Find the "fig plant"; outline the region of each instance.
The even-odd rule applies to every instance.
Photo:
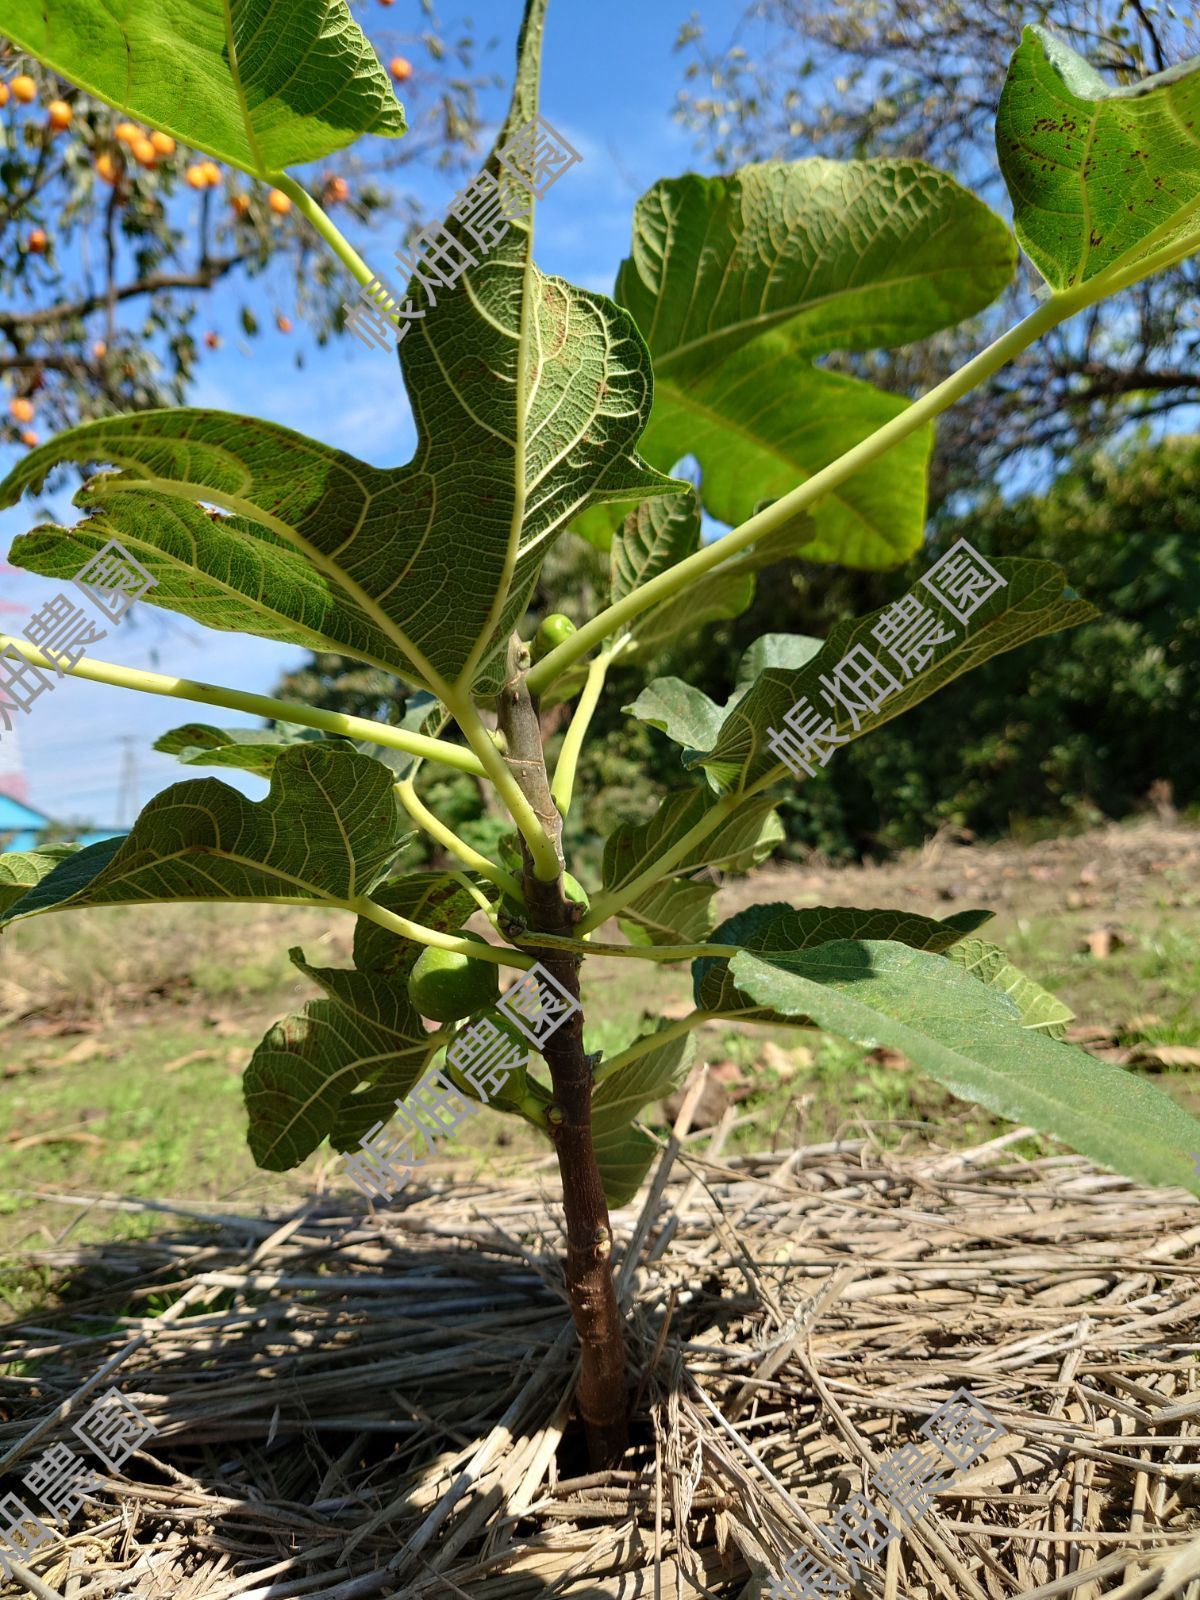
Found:
[[[627,1405],[609,1209],[633,1198],[657,1147],[635,1117],[683,1079],[696,1026],[719,1017],[823,1029],[897,1049],[959,1096],[1035,1127],[1137,1180],[1199,1190],[1200,1124],[1147,1082],[1061,1042],[1068,1011],[975,932],[990,914],[756,905],[714,927],[714,872],[747,872],[782,836],[772,803],[794,781],[768,743],[772,726],[872,635],[881,613],[840,622],[825,641],[768,634],[749,648],[724,706],[674,678],[643,683],[625,708],[680,745],[680,783],[649,821],[617,826],[591,893],[567,874],[561,841],[582,743],[609,676],[628,683],[662,642],[747,607],[759,570],[786,554],[868,568],[899,564],[921,546],[933,419],[1043,333],[1200,247],[1200,61],[1115,90],[1055,39],[1031,27],[1018,42],[996,118],[998,159],[1013,202],[1014,230],[949,177],[916,160],[806,161],[658,181],[635,205],[632,248],[609,299],[538,271],[531,213],[436,302],[417,278],[408,288],[424,315],[398,349],[420,439],[409,464],[382,470],[265,420],[193,408],[115,416],[74,428],[31,452],[0,487],[9,505],[67,462],[104,465],[75,495],[84,517],[73,529],[41,525],[14,542],[14,562],[64,580],[114,538],[157,580],[147,601],[205,624],[343,655],[395,674],[411,688],[387,724],[80,658],[75,676],[272,718],[263,732],[189,723],[158,741],[188,766],[235,767],[270,778],[261,803],[208,776],[159,793],[120,840],[0,857],[2,922],[73,908],[174,900],[240,900],[341,909],[356,919],[352,968],[297,967],[325,994],[269,1031],[244,1075],[251,1148],[264,1169],[293,1169],[325,1141],[346,1152],[412,1088],[460,1027],[494,1004],[498,968],[542,967],[577,1001],[585,958],[692,963],[695,1008],[606,1058],[584,1052],[585,1005],[543,1042],[539,1064],[493,1103],[541,1131],[558,1152],[567,1232],[566,1290],[583,1350],[578,1405],[597,1462],[621,1450]],[[404,113],[343,0],[198,0],[165,27],[152,0],[128,0],[119,18],[98,0],[9,0],[4,27],[18,46],[94,97],[287,195],[363,286],[374,274],[289,172],[366,134],[401,135]],[[988,657],[1093,616],[1055,565],[1001,557],[996,588],[939,654],[882,703],[869,725],[895,716]],[[974,316],[1005,289],[1021,244],[1046,286],[1035,312],[913,404],[820,363],[821,356],[904,345]],[[612,550],[608,603],[575,629],[549,618],[530,647],[519,632],[546,551],[565,534]],[[432,814],[415,785],[423,763],[475,773],[507,808],[513,830],[490,860]],[[497,145],[536,114],[545,0],[527,0],[510,111]],[[411,822],[454,855],[461,870],[403,873],[395,868]],[[569,699],[572,713],[553,773],[547,770],[538,709]],[[840,704],[832,716],[839,741],[867,730]],[[687,454],[699,462],[699,489],[670,471]],[[732,530],[702,543],[701,509]],[[615,916],[627,942],[599,943],[596,931]],[[487,938],[463,931],[481,913]]]

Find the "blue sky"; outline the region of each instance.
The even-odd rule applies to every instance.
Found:
[[[602,7],[551,0],[543,68],[541,111],[585,157],[551,191],[538,210],[536,254],[539,266],[587,288],[610,292],[618,264],[629,249],[632,204],[658,177],[707,168],[669,114],[681,79],[681,60],[671,48],[690,7],[686,1],[606,0]],[[207,301],[198,328],[215,327],[225,338],[221,350],[205,353],[191,403],[271,418],[383,466],[401,463],[412,454],[416,436],[394,358],[347,338],[318,350],[298,320],[291,337],[274,331],[279,284],[260,279],[250,298],[265,334],[248,346],[233,323],[233,294],[223,317],[220,290]],[[137,751],[139,804],[174,781],[207,774],[207,769],[185,768],[150,749],[155,737],[186,720],[252,725],[253,718],[67,678],[39,698],[17,724],[33,805],[52,815],[117,826],[124,738],[132,737]],[[268,694],[282,672],[304,660],[300,650],[204,628],[176,615],[142,606],[88,654],[123,664]],[[421,63],[423,53],[405,45],[404,26],[418,26],[416,0],[400,0],[386,11],[375,3],[355,10],[384,61],[399,51]],[[486,63],[510,82],[521,0],[486,0],[485,12],[472,7],[481,40],[498,39]],[[402,175],[430,218],[440,216],[463,179],[413,166]],[[2,598],[32,611],[60,591],[62,582],[10,571],[0,575]],[[744,9],[741,0],[705,0],[698,8],[718,39],[725,39]],[[29,504],[0,513],[0,554],[35,521]],[[386,273],[398,239],[372,247],[371,264]],[[507,104],[507,89],[485,97],[484,111],[497,122]],[[223,771],[219,776],[258,797],[266,784]],[[68,525],[78,517],[65,495],[52,504],[56,518]],[[0,445],[0,472],[7,471],[17,453]],[[298,348],[306,355],[303,372],[292,364]],[[0,629],[14,627],[14,618],[0,613]],[[441,8],[448,27],[457,11]],[[180,204],[199,204],[189,190]]]

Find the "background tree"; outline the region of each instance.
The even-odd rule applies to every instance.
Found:
[[[307,320],[322,343],[341,328],[346,275],[283,196],[138,125],[15,51],[0,35],[0,368],[7,390],[0,412],[0,442],[31,444],[65,426],[94,416],[183,402],[204,346],[215,349],[220,335],[199,325],[207,294],[219,284],[229,297],[236,284],[242,331],[256,337],[265,284],[280,332],[291,332],[293,315]],[[404,168],[423,163],[466,170],[478,149],[480,89],[494,80],[474,70],[480,46],[469,25],[444,25],[429,0],[420,0],[421,31],[399,31],[381,9],[369,30],[406,106],[411,131],[402,140],[373,140],[319,164],[301,175],[350,236],[383,230],[398,243],[417,218],[419,207],[398,181]]]
[[[698,12],[680,31],[678,46],[688,57],[676,114],[724,171],[753,160],[899,155],[920,157],[949,171],[1001,210],[1008,209],[996,162],[992,114],[1022,23],[1042,21],[1101,70],[1128,84],[1197,52],[1197,13],[1189,0],[1033,0],[1018,11],[1006,0],[754,0],[726,45],[713,45]],[[1101,317],[1096,310],[1038,344],[942,422],[931,490],[934,505],[952,490],[969,490],[1015,456],[1042,468],[1134,420],[1165,418],[1200,399],[1200,269],[1194,260],[1127,293]],[[956,367],[975,334],[956,329],[918,349],[843,364],[898,392],[917,393]],[[985,316],[989,325],[1012,322],[1030,308],[1033,278],[1027,275]]]

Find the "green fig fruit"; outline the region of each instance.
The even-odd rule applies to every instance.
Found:
[[[529,1091],[525,1061],[531,1055],[537,1056],[536,1048],[504,1015],[494,1014],[486,1019],[503,1035],[509,1048],[498,1058],[488,1054],[488,1065],[473,1068],[471,1078],[450,1059],[453,1043],[447,1050],[445,1072],[458,1089],[471,1099],[508,1109],[521,1105]],[[456,1037],[469,1030],[458,1029]],[[515,1065],[506,1065],[511,1059]]]
[[[444,1022],[456,1021],[474,1012],[494,1005],[499,997],[499,966],[494,962],[475,959],[459,953],[431,946],[423,951],[414,965],[408,980],[408,996],[422,1016]],[[487,943],[480,936],[469,932],[462,937],[480,944]]]
[[[542,621],[532,642],[532,660],[535,664],[561,644],[576,631],[575,625],[565,614],[555,613],[546,616]]]

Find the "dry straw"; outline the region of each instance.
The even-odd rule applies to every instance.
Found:
[[[589,1473],[572,1448],[573,1341],[559,1275],[552,1174],[544,1164],[519,1183],[445,1183],[432,1163],[394,1209],[365,1215],[327,1194],[283,1220],[103,1197],[89,1205],[165,1214],[154,1239],[32,1253],[51,1269],[86,1268],[91,1286],[48,1326],[9,1326],[0,1455],[14,1468],[60,1438],[104,1364],[159,1430],[53,1558],[17,1570],[8,1592],[81,1600],[126,1596],[226,1600],[577,1596],[584,1600],[755,1594],[794,1549],[818,1551],[840,1503],[957,1387],[967,1386],[1008,1430],[851,1592],[884,1600],[1200,1599],[1200,1367],[1200,1212],[1182,1192],[1148,1191],[1070,1155],[1023,1162],[1007,1154],[1016,1133],[966,1152],[898,1154],[860,1138],[770,1156],[722,1157],[728,1125],[688,1138],[686,1106],[644,1202],[613,1217],[619,1241],[638,1249],[619,1268],[640,1402],[632,1457],[619,1472]],[[173,1300],[168,1316],[137,1316],[151,1296]]]

